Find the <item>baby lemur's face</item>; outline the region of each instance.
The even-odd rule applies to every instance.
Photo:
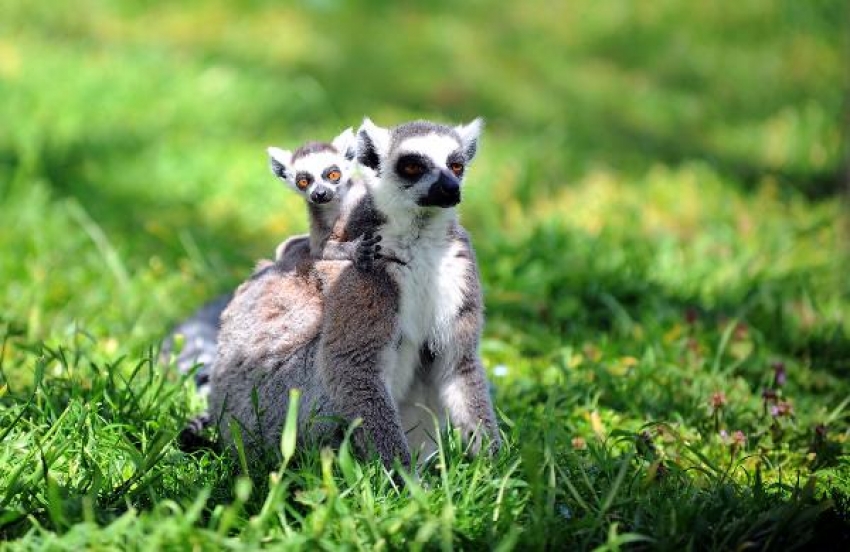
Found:
[[[273,147],[268,148],[272,172],[312,204],[321,205],[329,205],[338,203],[351,175],[354,153],[354,136],[351,129],[347,129],[330,143],[316,142],[309,142],[292,152]]]

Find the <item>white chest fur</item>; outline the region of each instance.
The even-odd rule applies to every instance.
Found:
[[[409,257],[406,265],[391,265],[391,273],[399,285],[400,299],[399,311],[400,339],[392,361],[387,364],[387,380],[395,400],[402,400],[406,395],[420,361],[420,351],[426,343],[433,353],[440,354],[450,347],[454,333],[453,327],[457,314],[463,303],[469,266],[467,257],[457,257],[462,244],[444,239],[436,242],[418,245]]]

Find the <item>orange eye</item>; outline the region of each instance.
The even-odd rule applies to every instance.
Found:
[[[297,179],[296,185],[300,190],[304,190],[309,186],[309,182],[306,178],[302,178],[298,180]]]
[[[328,179],[333,182],[337,182],[340,180],[341,176],[341,172],[338,170],[334,170],[330,172],[329,172],[327,176]]]
[[[418,176],[424,173],[425,169],[421,164],[417,163],[409,163],[404,165],[402,169],[405,174],[409,176]]]
[[[464,165],[460,163],[450,163],[449,166],[450,170],[457,176],[461,176],[463,173],[464,169]]]

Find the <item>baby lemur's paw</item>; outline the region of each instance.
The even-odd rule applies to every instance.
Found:
[[[380,250],[382,249],[379,243],[382,239],[381,235],[375,235],[370,231],[364,234],[357,248],[355,259],[355,265],[359,270],[367,272],[374,268],[375,261],[381,258]]]

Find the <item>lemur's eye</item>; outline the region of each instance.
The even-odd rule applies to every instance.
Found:
[[[458,177],[462,175],[464,171],[464,165],[461,163],[453,162],[455,163],[449,163],[449,167],[452,172]]]
[[[307,178],[301,178],[296,181],[296,185],[300,190],[304,190],[309,186],[309,182]]]
[[[341,172],[338,170],[332,170],[327,174],[327,178],[331,181],[335,183],[339,181],[341,177]]]
[[[408,176],[419,176],[423,174],[426,170],[424,166],[420,163],[416,162],[408,162],[403,165],[402,168],[403,173]]]

